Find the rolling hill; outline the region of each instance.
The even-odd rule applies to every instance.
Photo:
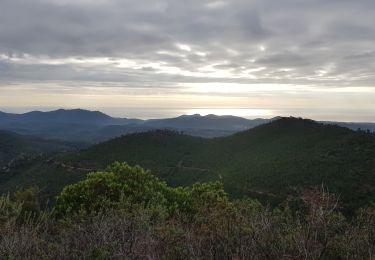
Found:
[[[88,144],[93,144],[105,141],[126,134],[141,132],[160,129],[166,129],[184,132],[186,134],[201,137],[210,138],[228,136],[238,132],[250,129],[255,127],[278,119],[279,117],[268,119],[249,119],[233,116],[201,115],[197,114],[193,115],[184,115],[173,118],[141,120],[142,119],[115,118],[98,111],[92,111],[80,109],[65,110],[65,108],[53,111],[46,112],[34,111],[22,114],[15,114],[0,112],[0,129],[14,132],[24,135],[30,135],[46,139],[56,139],[64,141],[77,142],[84,142]],[[326,124],[343,126],[353,130],[361,129],[375,131],[375,123],[354,123],[332,122],[320,122]]]
[[[98,136],[96,133],[106,126],[115,125],[119,125],[123,126],[137,123],[143,121],[137,119],[115,118],[109,116],[99,111],[91,111],[78,109],[67,110],[63,109],[46,112],[34,111],[22,114],[13,114],[0,112],[0,129],[11,131],[24,135],[30,135],[46,139],[58,139],[63,141],[80,142],[92,143],[101,141],[106,139],[108,135]],[[111,136],[108,138],[112,138],[115,136]]]
[[[12,131],[24,135],[31,135],[43,138],[56,139],[67,141],[84,142],[91,144],[100,142],[129,133],[140,132],[159,129],[168,129],[182,131],[190,135],[206,137],[214,137],[230,135],[236,132],[248,129],[271,120],[268,119],[261,119],[249,120],[244,118],[232,116],[223,116],[209,115],[205,116],[197,115],[185,115],[174,118],[143,120],[138,119],[118,118],[111,117],[101,112],[78,109],[67,110],[63,109],[46,112],[34,111],[22,114],[13,114],[0,112],[0,129]]]
[[[177,132],[162,130],[126,135],[77,152],[66,153],[52,159],[37,162],[31,167],[21,168],[7,181],[0,182],[0,191],[7,191],[21,186],[35,184],[42,185],[49,194],[54,194],[62,189],[61,185],[81,179],[87,172],[103,168],[114,161],[124,161],[151,169],[154,174],[174,186],[191,184],[198,181],[222,180],[226,189],[233,197],[252,196],[270,202],[281,201],[290,195],[295,195],[305,189],[325,185],[334,193],[339,194],[347,207],[354,208],[364,205],[375,199],[375,135],[367,133],[352,131],[346,128],[318,123],[313,121],[293,118],[284,118],[226,137],[208,139],[184,135]]]
[[[211,129],[233,131],[242,131],[259,125],[268,122],[272,120],[264,119],[257,119],[251,120],[239,117],[233,116],[219,116],[211,114],[210,115],[202,116],[199,114],[195,114],[193,115],[183,115],[175,118],[159,119],[153,119],[145,121],[144,124],[159,128],[187,129]]]
[[[79,144],[75,144],[66,142],[50,140],[46,140],[38,138],[27,136],[23,136],[12,132],[0,130],[0,169],[10,164],[13,164],[27,158],[38,156],[42,154],[49,154],[64,151],[70,150],[79,147]]]
[[[91,111],[80,109],[73,109],[69,110],[63,109],[57,109],[59,110],[50,111],[46,112],[36,111],[20,114],[5,113],[3,112],[0,113],[0,118],[1,124],[5,125],[20,124],[39,124],[43,125],[45,124],[49,125],[54,124],[76,124],[99,125],[107,125],[124,124],[128,124],[135,123],[141,121],[136,119],[116,118],[111,117],[101,112],[97,111]]]

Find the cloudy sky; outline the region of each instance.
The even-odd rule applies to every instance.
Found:
[[[18,112],[35,109],[76,108],[99,109],[112,115],[149,118],[195,113],[233,114],[251,118],[290,115],[326,120],[357,121],[375,121],[375,0],[249,0],[212,1],[196,0],[13,0],[0,0],[0,110]]]

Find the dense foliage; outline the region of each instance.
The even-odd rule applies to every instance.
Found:
[[[373,259],[375,252],[375,208],[371,207],[359,211],[355,218],[347,219],[337,210],[338,200],[331,194],[327,193],[324,189],[319,192],[312,190],[304,193],[300,200],[301,204],[300,210],[291,210],[288,205],[272,210],[256,201],[248,199],[238,200],[229,200],[220,183],[195,184],[189,187],[181,188],[170,187],[140,167],[131,167],[125,164],[115,163],[104,171],[90,174],[85,180],[66,187],[58,197],[55,209],[42,210],[36,201],[38,189],[34,188],[20,191],[13,195],[0,197],[0,258],[11,259]]]
[[[27,164],[27,162],[39,157],[43,154],[51,154],[64,151],[71,150],[79,146],[72,143],[60,141],[50,140],[46,140],[30,136],[25,136],[6,131],[0,130],[0,173],[8,173],[11,168],[22,165]]]
[[[135,205],[142,205],[147,208],[158,207],[162,207],[166,209],[168,214],[179,212],[193,212],[196,204],[200,204],[203,201],[215,204],[217,201],[226,200],[227,196],[223,190],[223,186],[219,183],[197,183],[189,187],[181,188],[173,188],[168,186],[149,172],[138,166],[132,167],[123,163],[114,163],[104,171],[89,174],[86,179],[75,184],[65,187],[61,193],[57,198],[55,209],[58,215],[64,215],[83,211],[88,213],[97,212],[104,208],[120,208],[125,204],[131,208]]]
[[[133,165],[138,164],[152,170],[153,174],[172,186],[189,186],[196,182],[221,181],[224,185],[225,190],[233,198],[254,197],[266,204],[277,205],[291,196],[299,196],[307,188],[312,188],[324,184],[332,192],[339,195],[344,206],[351,213],[375,200],[375,135],[359,131],[355,132],[345,128],[320,124],[315,121],[290,118],[281,119],[228,137],[211,139],[198,138],[175,132],[162,130],[128,135],[105,142],[80,151],[68,153],[48,161],[38,161],[30,167],[18,168],[11,173],[12,177],[5,181],[0,181],[0,192],[11,191],[21,186],[36,185],[42,187],[44,195],[58,194],[64,186],[84,178],[87,172],[101,170],[115,161],[125,161]]]

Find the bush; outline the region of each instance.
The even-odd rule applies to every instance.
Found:
[[[168,189],[165,183],[161,182],[149,172],[138,166],[132,167],[124,163],[114,163],[104,171],[89,174],[86,180],[81,181],[75,184],[65,187],[61,193],[57,198],[56,207],[56,212],[59,214],[75,213],[80,211],[91,212],[96,212],[108,208],[116,208],[120,206],[120,202],[127,201],[130,205],[142,203],[146,206],[157,204],[165,204],[164,192]]]
[[[12,201],[10,198],[9,193],[8,195],[0,197],[0,228],[6,226],[13,225],[18,220],[21,215],[22,209],[22,203]]]
[[[120,163],[115,163],[102,172],[90,174],[85,180],[65,188],[58,198],[55,211],[63,219],[42,210],[35,218],[24,219],[22,213],[33,212],[36,206],[22,207],[26,201],[33,201],[36,193],[31,190],[23,190],[13,195],[0,197],[0,259],[180,259],[372,259],[374,254],[375,236],[375,211],[372,206],[359,211],[357,217],[350,220],[346,219],[337,209],[338,200],[331,194],[323,190],[306,191],[300,201],[305,204],[303,212],[294,212],[288,207],[271,209],[262,205],[258,201],[247,199],[231,201],[225,192],[221,183],[200,183],[184,188],[171,188],[138,166],[134,167]]]
[[[191,187],[185,188],[180,187],[176,188],[169,187],[163,182],[159,180],[148,171],[138,166],[132,167],[124,163],[116,163],[110,166],[103,172],[90,173],[86,179],[75,184],[65,187],[57,199],[55,210],[58,215],[62,216],[70,213],[85,212],[90,213],[108,209],[125,208],[131,210],[134,205],[142,204],[145,207],[163,208],[169,216],[178,212],[191,213],[195,211],[203,205],[208,206],[212,206],[221,201],[227,201],[227,196],[221,183],[213,183],[195,184]]]
[[[35,186],[33,186],[26,189],[19,190],[14,193],[13,195],[13,199],[18,202],[23,204],[22,205],[22,211],[23,213],[30,212],[37,214],[41,213],[40,212],[39,193],[39,188]]]

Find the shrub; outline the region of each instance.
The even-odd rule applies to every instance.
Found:
[[[33,211],[35,206],[23,207],[25,202],[33,201],[36,193],[31,190],[23,190],[14,195],[0,197],[0,259],[171,259],[372,259],[374,255],[375,235],[375,210],[371,206],[358,212],[357,217],[349,221],[338,210],[336,197],[322,189],[305,192],[300,201],[304,204],[302,212],[295,212],[288,207],[271,209],[262,205],[258,201],[247,199],[231,201],[225,192],[221,183],[198,183],[186,188],[171,188],[138,166],[134,167],[121,163],[115,163],[102,172],[90,174],[85,180],[65,188],[57,200],[56,211],[64,218],[57,218],[46,211],[42,211],[33,218],[19,220],[22,210],[27,217],[28,210]]]
[[[165,200],[164,194],[167,189],[166,184],[160,181],[149,172],[138,166],[132,167],[124,163],[114,163],[102,172],[90,173],[86,179],[75,184],[65,187],[61,193],[57,198],[56,205],[56,212],[59,214],[64,214],[82,211],[89,212],[96,212],[108,208],[115,208],[120,206],[120,202],[127,201],[130,205],[142,203],[146,206],[154,204],[165,204]]]
[[[22,205],[22,211],[23,213],[30,212],[37,214],[40,212],[39,193],[39,188],[35,186],[33,186],[26,189],[19,190],[14,193],[13,195],[13,199],[18,202],[23,204]]]

